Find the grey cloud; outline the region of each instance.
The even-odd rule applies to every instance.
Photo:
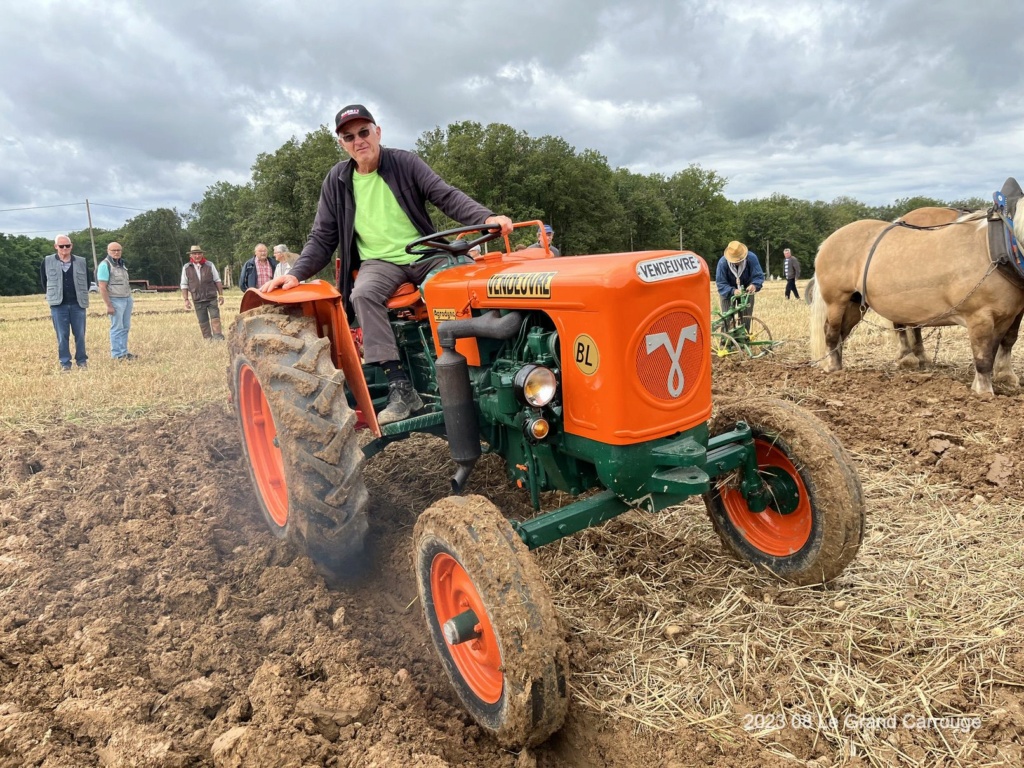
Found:
[[[532,135],[559,135],[578,148],[596,148],[615,166],[669,174],[695,162],[729,178],[729,196],[760,196],[775,192],[827,200],[843,194],[879,203],[916,193],[961,198],[1013,171],[1013,136],[1021,119],[1019,61],[1023,46],[1008,8],[991,0],[965,5],[947,0],[800,2],[693,0],[646,2],[504,0],[481,7],[456,0],[392,0],[341,7],[320,2],[268,3],[109,3],[93,6],[60,0],[5,8],[6,45],[0,62],[0,207],[52,204],[87,198],[139,208],[165,204],[187,209],[211,183],[244,180],[255,157],[330,121],[343,102],[360,101],[375,111],[391,146],[411,146],[423,131],[461,119],[507,123]],[[63,225],[68,208],[49,213],[0,214],[0,232]],[[111,208],[99,215],[113,227],[126,217]]]

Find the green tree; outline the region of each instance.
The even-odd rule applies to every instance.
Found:
[[[633,173],[626,169],[620,168],[614,172],[614,182],[617,195],[624,214],[628,240],[623,249],[633,250],[652,250],[671,249],[678,246],[676,230],[672,214],[663,192],[665,178],[659,174],[645,176]]]
[[[134,279],[146,279],[157,285],[178,285],[181,270],[187,258],[190,236],[184,225],[184,217],[175,209],[159,208],[137,215],[125,223],[121,240],[126,258],[132,266],[131,274]],[[207,258],[219,265],[223,262],[225,254],[203,245]]]
[[[246,187],[221,181],[207,188],[202,199],[192,205],[187,219],[188,229],[195,241],[190,244],[198,244],[211,252],[225,257],[225,263],[233,263],[235,255],[235,246],[239,239],[239,225],[243,217],[243,202],[247,191]]]
[[[713,264],[728,242],[734,238],[735,218],[734,204],[723,195],[727,180],[712,170],[706,170],[695,164],[690,164],[687,168],[672,175],[665,181],[664,192],[666,203],[673,216],[673,224],[683,249],[692,250]]]
[[[11,296],[41,293],[39,278],[39,269],[42,259],[54,251],[52,241],[47,238],[39,237],[30,238],[24,235],[8,235],[0,234],[0,271],[4,276],[4,280],[0,282],[0,295]]]

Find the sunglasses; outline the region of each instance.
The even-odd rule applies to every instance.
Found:
[[[59,249],[71,248],[73,246],[70,244],[61,244],[56,247]]]
[[[348,144],[352,143],[356,138],[365,139],[372,133],[372,129],[368,127],[364,127],[355,134],[344,134],[340,135],[340,138],[343,143]]]

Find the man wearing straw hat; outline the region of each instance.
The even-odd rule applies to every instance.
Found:
[[[190,261],[182,269],[180,285],[186,310],[191,309],[193,303],[203,338],[224,341],[221,323],[219,308],[224,302],[223,285],[219,274],[215,266],[205,259],[204,252],[200,246],[192,245],[189,252]]]
[[[748,249],[745,244],[734,240],[725,249],[723,257],[719,260],[716,271],[716,284],[720,299],[721,311],[724,313],[731,309],[733,298],[748,293],[748,303],[741,316],[745,329],[750,332],[750,318],[753,314],[754,294],[763,287],[764,275],[756,254]]]

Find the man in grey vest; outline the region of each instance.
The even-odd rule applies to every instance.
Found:
[[[112,241],[107,248],[107,256],[99,265],[97,271],[98,290],[106,305],[106,311],[110,319],[110,333],[111,355],[114,359],[133,360],[138,356],[128,351],[127,341],[130,328],[133,299],[129,282],[128,271],[123,262],[121,244]]]
[[[40,270],[40,280],[51,315],[57,338],[59,360],[62,371],[71,371],[70,336],[73,332],[75,340],[75,361],[80,370],[87,367],[87,356],[85,347],[86,311],[89,301],[88,291],[89,279],[86,260],[72,254],[72,243],[67,235],[58,235],[54,242],[56,252],[43,258]]]

